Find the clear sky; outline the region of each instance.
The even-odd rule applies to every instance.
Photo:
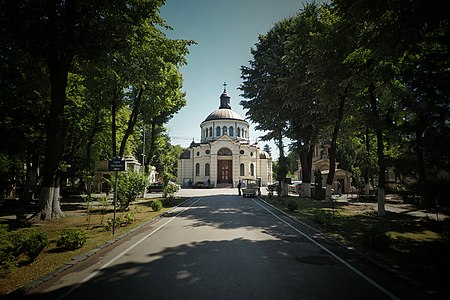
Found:
[[[187,57],[188,65],[181,68],[184,80],[183,89],[186,94],[187,105],[169,122],[167,128],[173,144],[188,147],[192,140],[200,142],[200,123],[213,111],[219,107],[219,98],[223,90],[223,83],[227,82],[227,91],[231,98],[231,107],[245,118],[245,112],[239,104],[242,98],[238,89],[242,82],[240,68],[252,59],[250,48],[254,46],[260,34],[264,34],[278,21],[295,15],[303,6],[303,0],[166,0],[166,4],[161,8],[160,15],[174,30],[166,33],[170,38],[195,40],[197,44],[190,47],[190,53]],[[253,130],[254,124],[251,124],[250,141],[254,142],[263,133]],[[274,143],[268,143],[272,149],[272,156],[276,159],[277,155]],[[268,142],[259,142],[261,148]]]

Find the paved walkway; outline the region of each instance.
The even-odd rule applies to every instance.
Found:
[[[418,218],[429,218],[435,220],[441,220],[445,219],[449,217],[449,213],[448,209],[444,210],[430,209],[422,209],[412,204],[405,203],[400,199],[398,195],[386,195],[385,209],[387,212],[391,212],[405,214]],[[353,195],[334,195],[333,197],[337,203],[346,203],[350,205],[360,206],[364,206],[366,208],[370,208],[376,211],[378,205],[376,201],[366,201],[365,199],[357,198]]]

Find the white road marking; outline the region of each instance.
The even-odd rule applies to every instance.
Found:
[[[101,270],[105,269],[124,255],[131,250],[158,231],[171,222],[180,215],[190,208],[202,198],[199,198],[191,204],[183,209],[183,210],[171,218],[163,224],[157,228],[126,249],[117,255],[109,261],[103,265],[96,271],[87,276],[77,284],[75,285],[62,295],[55,299],[59,300],[63,299],[72,293],[88,281],[99,274]]]
[[[282,219],[260,203],[254,199],[251,199],[256,203],[276,218],[310,241],[323,250],[347,267],[356,274],[358,275],[392,299],[399,300],[399,298],[394,295],[387,290],[379,284],[357,269],[351,265],[345,260],[312,238],[289,223]],[[271,205],[264,201],[267,205]],[[273,207],[278,210],[276,207],[272,206]]]

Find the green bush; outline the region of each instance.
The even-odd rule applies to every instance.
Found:
[[[9,269],[18,265],[18,259],[20,255],[24,254],[33,262],[45,248],[48,244],[48,239],[46,234],[32,231],[20,230],[21,231],[9,232],[3,231],[1,232],[3,236],[0,240],[0,269]]]
[[[17,251],[15,246],[12,242],[9,236],[10,235],[4,235],[2,239],[0,239],[0,269],[4,269],[5,270],[13,268],[17,266],[17,257],[16,253]]]
[[[288,210],[290,211],[294,211],[298,209],[298,205],[297,202],[293,201],[295,200],[290,200],[287,205]]]
[[[134,222],[135,221],[135,217],[133,213],[128,213],[123,216],[123,224],[130,224]]]
[[[362,242],[363,246],[369,249],[378,250],[386,250],[392,245],[392,241],[390,237],[386,234],[386,232],[374,226],[371,226],[367,231],[363,233],[362,238]]]
[[[176,184],[172,182],[169,182],[165,188],[165,189],[163,193],[163,197],[165,194],[165,196],[170,198],[174,198],[175,194],[179,189],[179,186]]]
[[[156,200],[154,200],[151,204],[151,208],[156,212],[161,210],[163,206],[161,202],[162,201]]]
[[[138,196],[144,191],[146,184],[146,180],[145,176],[139,173],[131,171],[127,171],[129,172],[123,173],[119,176],[117,197],[121,211],[127,210],[130,204],[135,201]]]
[[[70,250],[74,250],[81,247],[85,244],[86,240],[86,234],[84,230],[80,229],[64,229],[61,233],[58,240],[57,245],[57,246],[61,248]]]
[[[33,233],[28,236],[28,237],[24,242],[22,246],[23,252],[25,254],[33,261],[38,257],[41,252],[45,249],[49,242],[48,239],[47,235],[44,233]]]
[[[115,228],[116,228],[131,224],[135,221],[135,217],[133,213],[128,213],[124,215],[123,214],[117,215],[115,221]],[[105,230],[108,231],[112,230],[114,222],[114,219],[112,218],[108,218],[106,223],[104,226]]]

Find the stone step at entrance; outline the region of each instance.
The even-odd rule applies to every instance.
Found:
[[[218,183],[216,187],[219,188],[231,188],[233,187],[232,183]]]

